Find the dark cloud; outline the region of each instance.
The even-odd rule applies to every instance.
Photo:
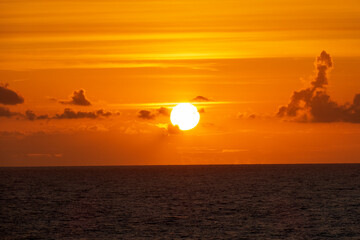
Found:
[[[0,117],[7,117],[9,118],[16,115],[19,115],[19,113],[13,112],[11,112],[8,108],[2,107],[0,105]]]
[[[138,114],[138,117],[142,119],[149,120],[151,120],[155,118],[157,116],[150,111],[146,110],[140,110]]]
[[[198,96],[194,98],[191,100],[194,102],[206,102],[211,101],[209,99],[203,96]]]
[[[138,114],[138,117],[145,120],[152,120],[156,118],[157,116],[161,115],[166,116],[170,116],[171,111],[170,110],[170,109],[163,107],[161,107],[153,111],[145,110],[140,110]]]
[[[90,101],[86,99],[85,95],[85,91],[82,89],[78,91],[74,91],[72,98],[72,100],[68,101],[59,101],[60,103],[65,104],[69,104],[83,106],[89,106],[91,105]]]
[[[92,112],[73,111],[72,109],[68,108],[66,108],[62,114],[57,114],[52,118],[55,119],[72,119],[89,118],[93,119],[101,117],[108,117],[113,114],[110,112],[104,112],[104,110],[99,110]]]
[[[7,85],[0,85],[0,104],[9,105],[13,105],[20,104],[24,102],[24,98],[14,91],[8,88],[7,89]]]
[[[315,61],[315,65],[317,72],[315,79],[311,83],[311,87],[294,92],[287,106],[283,106],[278,110],[277,116],[282,117],[288,117],[294,120],[308,122],[335,122],[342,121],[347,122],[360,123],[360,94],[356,94],[353,100],[353,103],[349,104],[341,105],[334,101],[326,92],[326,85],[328,85],[328,72],[333,68],[333,63],[330,55],[323,51]]]

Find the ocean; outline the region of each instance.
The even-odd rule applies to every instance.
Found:
[[[7,239],[360,239],[360,164],[317,164],[313,165],[239,165],[197,166],[126,166],[92,167],[42,167],[20,168],[0,168],[0,239]]]

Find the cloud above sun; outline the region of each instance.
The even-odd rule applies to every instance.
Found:
[[[194,102],[207,102],[211,101],[211,100],[203,96],[197,96],[191,100]]]

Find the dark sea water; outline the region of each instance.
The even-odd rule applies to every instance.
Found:
[[[351,165],[248,165],[226,166],[159,166],[125,167],[65,167],[43,168],[0,168],[0,239],[183,239],[360,239],[360,165]]]

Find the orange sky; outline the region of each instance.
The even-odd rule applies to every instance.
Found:
[[[212,1],[206,0],[154,1],[150,0],[118,1],[16,1],[0,1],[0,166],[159,164],[230,164],[253,163],[335,163],[360,162],[360,104],[352,100],[360,91],[360,3],[356,1],[270,1]],[[198,95],[210,100],[196,105],[203,110],[199,124],[195,129],[179,133],[168,130],[169,116],[157,110],[161,107],[172,108],[174,103],[190,101]],[[310,100],[301,99],[295,115],[290,114],[292,92],[314,89]],[[311,83],[319,74],[318,66],[323,67],[328,83],[315,89]],[[330,55],[333,66],[315,60],[324,49]],[[149,111],[153,119],[139,118],[139,110]],[[280,106],[287,106],[288,113],[282,116],[277,115]]]

